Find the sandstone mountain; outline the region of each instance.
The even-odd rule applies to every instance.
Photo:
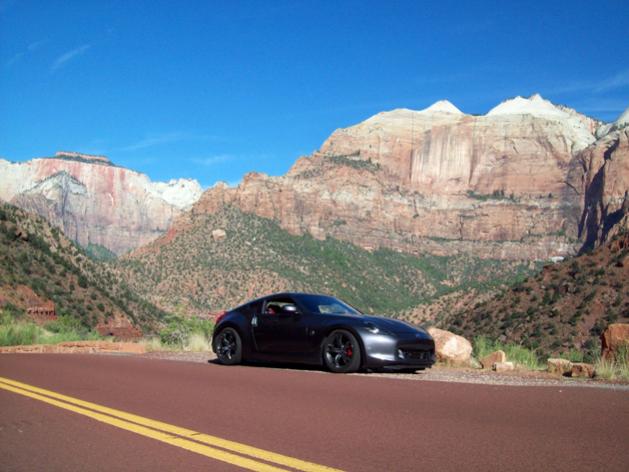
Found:
[[[15,310],[24,312],[30,308],[47,307],[52,306],[58,315],[63,314],[76,318],[86,327],[93,328],[101,321],[124,320],[151,331],[168,315],[133,292],[122,281],[121,274],[111,267],[93,260],[77,244],[70,240],[58,229],[40,217],[8,204],[0,204],[0,308],[11,307]]]
[[[28,162],[16,163],[0,160],[0,198],[42,216],[55,226],[61,228],[66,235],[85,247],[90,245],[101,246],[119,254],[146,243],[165,232],[174,218],[198,199],[202,191],[200,185],[194,180],[180,179],[167,182],[152,182],[146,175],[114,165],[105,157],[69,152],[58,152],[55,157],[34,159]]]
[[[590,249],[607,240],[623,228],[629,228],[629,128],[626,124],[622,127],[614,128],[578,155],[572,163],[567,183],[579,197],[581,212],[578,224],[578,231],[585,243],[584,249]]]
[[[124,273],[132,289],[166,310],[189,313],[200,313],[230,308],[251,298],[277,291],[291,290],[329,293],[340,297],[364,311],[392,316],[418,304],[455,290],[467,290],[473,287],[486,290],[524,277],[536,268],[533,263],[479,258],[473,255],[436,256],[407,254],[387,249],[368,251],[350,243],[331,238],[318,240],[308,234],[292,235],[271,220],[242,212],[236,208],[227,206],[213,213],[200,212],[195,209],[178,217],[166,235],[114,262]]]
[[[623,204],[617,196],[627,190],[629,153],[625,144],[627,130],[621,122],[608,127],[569,108],[555,105],[537,95],[527,99],[519,97],[502,103],[483,116],[466,115],[449,102],[441,101],[422,111],[402,109],[380,113],[355,126],[335,131],[314,154],[299,159],[285,176],[271,177],[256,173],[248,174],[237,188],[219,184],[205,192],[192,211],[211,214],[226,205],[233,205],[245,212],[272,219],[293,235],[309,234],[318,239],[329,237],[349,241],[367,249],[387,247],[415,254],[428,253],[446,255],[467,253],[483,257],[507,259],[543,259],[576,253],[584,244],[591,245],[604,240],[609,231],[595,228],[596,223],[625,221],[615,213]],[[596,205],[601,209],[594,214],[592,210]],[[613,163],[604,157],[612,154]]]

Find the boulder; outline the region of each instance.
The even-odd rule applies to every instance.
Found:
[[[502,363],[506,362],[506,356],[505,352],[501,350],[497,350],[482,358],[480,361],[484,369],[491,369],[495,363]]]
[[[581,363],[573,363],[571,371],[571,377],[580,378],[590,378],[594,377],[595,372],[593,364]]]
[[[608,326],[601,336],[602,353],[602,357],[609,360],[616,359],[622,349],[625,356],[629,355],[629,323],[613,323]]]
[[[472,348],[471,342],[461,336],[455,334],[446,330],[430,327],[428,331],[435,341],[436,356],[439,361],[454,364],[458,364],[469,365],[471,360]]]
[[[212,239],[215,241],[222,241],[227,238],[226,237],[226,232],[222,229],[216,229],[211,232]]]
[[[515,366],[513,362],[497,362],[493,364],[492,369],[498,373],[511,371],[515,370]]]
[[[572,362],[568,360],[564,359],[556,358],[549,358],[547,361],[547,369],[549,373],[558,375],[562,376],[571,373],[572,369]]]

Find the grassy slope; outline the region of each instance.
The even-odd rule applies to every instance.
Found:
[[[229,208],[214,214],[192,214],[190,225],[179,231],[173,239],[166,237],[116,262],[125,272],[131,286],[163,308],[176,310],[182,307],[193,311],[216,310],[227,308],[253,297],[281,290],[311,291],[334,294],[363,310],[391,315],[458,288],[475,286],[482,290],[499,282],[523,276],[527,271],[525,264],[476,259],[468,256],[446,257],[428,256],[418,257],[387,250],[369,252],[351,244],[332,239],[320,241],[308,236],[292,236],[272,221]],[[224,229],[228,235],[224,241],[213,241],[211,231],[218,228]]]
[[[540,356],[557,355],[571,356],[576,351],[584,353],[587,359],[593,359],[600,350],[599,337],[603,329],[611,322],[629,322],[629,234],[623,234],[594,251],[557,264],[548,265],[537,275],[474,305],[440,314],[440,325],[471,338],[480,335],[509,342],[514,342],[536,350]]]
[[[123,315],[145,327],[151,327],[166,314],[132,292],[121,280],[120,274],[110,267],[93,260],[78,246],[41,218],[9,205],[3,203],[0,207],[0,299],[24,312],[28,305],[28,293],[34,292],[42,300],[54,300],[58,314],[68,315],[80,321],[83,326],[92,327],[101,319],[117,314]]]

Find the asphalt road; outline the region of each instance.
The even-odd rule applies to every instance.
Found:
[[[232,453],[237,458],[249,446],[314,463],[313,467],[325,466],[352,471],[483,470],[629,471],[629,392],[606,389],[584,388],[491,386],[440,382],[419,382],[370,376],[344,376],[312,371],[251,367],[229,367],[137,358],[128,356],[23,354],[0,356],[0,377],[44,389],[49,393],[39,393],[0,382],[0,469],[4,471],[177,470],[244,470],[229,460],[221,460],[181,447],[201,439],[197,432],[240,443]],[[146,419],[159,421],[196,432],[184,439],[135,424]],[[140,416],[143,420],[109,420],[109,414],[93,413],[103,406]],[[96,404],[84,409],[49,396],[60,394]],[[151,432],[163,439],[136,432],[136,428]],[[270,465],[267,459],[257,459],[261,468]],[[102,415],[101,421],[85,414]],[[295,470],[278,464],[282,470]]]

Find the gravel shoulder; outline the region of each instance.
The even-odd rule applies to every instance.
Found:
[[[574,379],[555,376],[542,371],[531,371],[519,370],[509,373],[497,373],[479,369],[461,368],[438,365],[431,369],[413,374],[391,373],[382,373],[378,372],[353,374],[359,376],[373,378],[390,378],[417,381],[453,382],[475,384],[514,386],[583,387],[588,388],[602,388],[629,391],[629,384],[620,382],[613,382],[594,379]],[[215,355],[210,352],[182,352],[160,351],[139,355],[144,358],[199,363],[207,363],[215,360]],[[274,365],[269,366],[265,365],[264,368],[303,370],[318,373],[328,373],[318,369],[295,366]]]

